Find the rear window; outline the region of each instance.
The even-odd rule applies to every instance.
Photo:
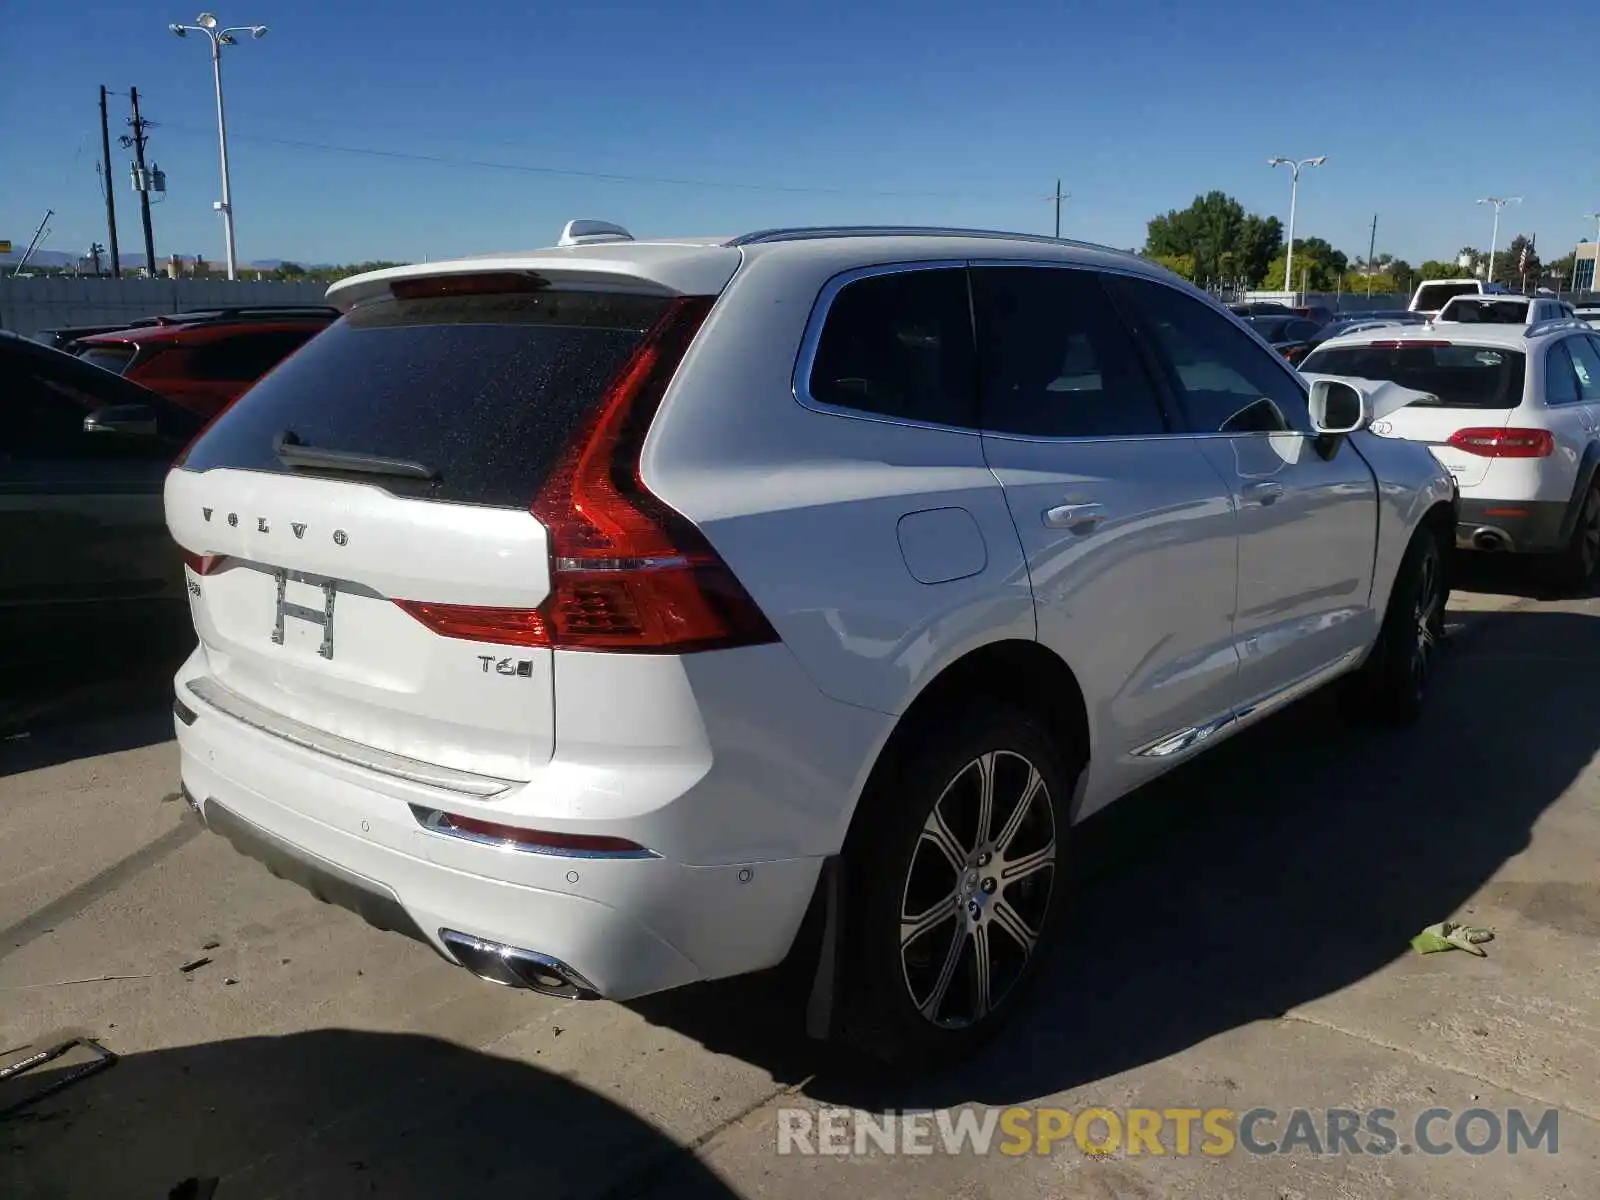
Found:
[[[1456,284],[1425,284],[1420,287],[1413,305],[1417,310],[1436,311],[1442,308],[1451,298],[1461,295],[1479,295],[1477,285],[1469,283]]]
[[[82,361],[120,375],[124,372],[134,355],[135,349],[130,345],[97,345],[84,347],[77,355]]]
[[[1525,361],[1523,352],[1503,348],[1451,344],[1438,346],[1417,345],[1393,348],[1371,345],[1331,347],[1314,352],[1301,366],[1302,371],[1392,382],[1439,397],[1437,403],[1417,401],[1418,406],[1508,410],[1518,407],[1522,401]]]
[[[1507,324],[1518,325],[1528,323],[1530,306],[1527,302],[1514,300],[1493,300],[1475,297],[1468,299],[1457,299],[1451,302],[1441,314],[1441,318],[1456,323]]]
[[[492,506],[526,508],[561,452],[620,368],[667,309],[668,299],[625,294],[549,291],[534,293],[386,300],[363,305],[310,341],[243,396],[192,448],[184,465],[197,472],[222,467],[293,474],[275,453],[276,438],[287,432],[305,446],[410,460],[424,464],[438,475],[427,481],[365,476],[397,494]]]

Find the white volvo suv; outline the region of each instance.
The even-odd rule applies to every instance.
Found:
[[[1342,676],[1359,711],[1402,721],[1417,714],[1442,618],[1456,495],[1448,475],[1422,447],[1369,435],[1375,393],[1325,378],[1309,385],[1243,325],[1187,284],[1135,256],[1045,238],[939,230],[789,230],[726,239],[634,240],[617,227],[583,221],[545,251],[375,271],[329,289],[346,316],[271,373],[201,437],[167,479],[167,521],[185,553],[199,647],[175,679],[184,791],[210,827],[278,872],[494,981],[565,996],[622,998],[773,966],[815,941],[810,1027],[897,1062],[960,1054],[1005,1020],[1063,918],[1063,850],[1075,822],[1312,688]]]

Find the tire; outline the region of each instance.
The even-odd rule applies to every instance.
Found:
[[[1591,486],[1581,502],[1572,534],[1566,549],[1560,553],[1555,564],[1555,582],[1560,586],[1576,590],[1586,590],[1593,582],[1600,567],[1600,482]]]
[[[845,850],[846,879],[844,1000],[839,1033],[847,1045],[888,1065],[930,1067],[970,1055],[1006,1023],[1055,938],[1065,888],[1060,867],[1069,824],[1070,796],[1079,771],[1034,718],[1022,710],[978,702],[967,713],[923,724],[875,776]],[[978,830],[985,779],[989,782],[988,830]]]
[[[1416,722],[1422,712],[1438,646],[1442,640],[1448,595],[1446,556],[1439,532],[1426,526],[1416,532],[1398,571],[1378,638],[1365,664],[1347,681],[1344,698],[1351,715],[1364,722],[1399,727]]]

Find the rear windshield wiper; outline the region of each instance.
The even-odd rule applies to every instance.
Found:
[[[314,447],[304,443],[292,430],[284,430],[274,439],[274,452],[286,466],[373,474],[421,480],[434,480],[439,476],[437,471],[417,461],[344,450]]]

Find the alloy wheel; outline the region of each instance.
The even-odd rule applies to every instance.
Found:
[[[1438,639],[1439,609],[1442,594],[1440,585],[1441,565],[1438,553],[1424,553],[1420,560],[1418,585],[1414,610],[1414,635],[1410,665],[1412,686],[1419,695],[1424,691]]]
[[[1591,489],[1586,498],[1579,533],[1580,542],[1579,549],[1582,578],[1586,581],[1592,578],[1600,561],[1600,489]]]
[[[899,941],[903,982],[915,1007],[931,1024],[950,1029],[973,1026],[1000,1005],[1021,977],[1041,938],[1054,882],[1058,843],[1051,793],[1036,765],[1013,751],[992,751],[970,761],[953,776],[931,809],[918,838],[901,892]]]

